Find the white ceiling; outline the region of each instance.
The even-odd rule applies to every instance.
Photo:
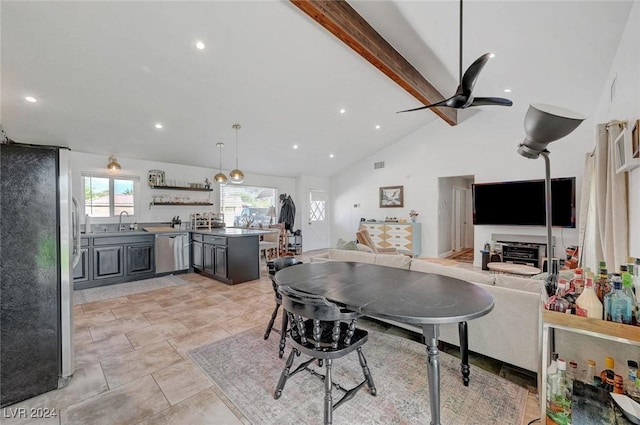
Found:
[[[1,122],[9,137],[21,142],[62,145],[85,152],[118,156],[217,168],[219,159],[216,142],[225,142],[221,162],[224,170],[234,169],[235,149],[234,122],[243,125],[238,134],[241,168],[244,172],[285,176],[311,175],[329,177],[438,118],[430,111],[396,114],[398,110],[419,106],[419,102],[287,1],[138,2],[45,2],[4,0],[0,3],[1,25]],[[498,54],[484,69],[473,93],[478,96],[502,96],[512,98],[515,104],[538,102],[557,104],[589,115],[595,109],[633,1],[496,1],[466,0],[464,18],[464,68],[487,50]],[[458,0],[435,1],[357,1],[350,4],[445,95],[454,93],[458,74]],[[493,107],[483,107],[478,114],[500,113]],[[194,48],[198,39],[207,44],[204,50]],[[24,99],[28,94],[37,98],[38,103],[28,103]],[[153,127],[157,121],[165,126],[160,131]],[[508,86],[513,93],[502,92]]]

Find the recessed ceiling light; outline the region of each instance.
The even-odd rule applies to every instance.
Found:
[[[199,41],[195,43],[195,45],[197,49],[202,50],[205,48],[205,44],[203,42]]]
[[[296,144],[295,143],[292,147],[294,148],[292,149],[298,149],[298,145]]]
[[[493,58],[497,55],[494,53],[490,53],[490,56],[488,57]]]
[[[382,127],[380,125],[376,125],[375,128],[375,129],[379,129]]]
[[[334,158],[334,154],[330,154],[329,156],[330,158]]]
[[[507,93],[510,93],[512,90],[508,88],[503,90],[505,91],[503,92]]]
[[[346,111],[347,110],[343,108],[342,110],[341,108],[339,112],[342,114],[344,114]]]
[[[157,129],[161,129],[163,128],[163,124],[159,123],[157,123],[153,126]]]
[[[25,99],[27,101],[31,103],[33,103],[37,102],[37,99],[34,97],[30,96],[26,96]]]

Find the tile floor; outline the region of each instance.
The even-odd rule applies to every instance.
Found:
[[[271,283],[264,268],[260,280],[230,286],[193,273],[179,276],[190,283],[128,296],[78,305],[74,309],[76,372],[70,384],[65,388],[47,393],[5,409],[1,414],[1,424],[64,425],[203,424],[232,425],[245,423],[234,412],[235,408],[189,358],[187,352],[193,348],[219,340],[253,327],[266,325],[274,307]],[[540,415],[535,395],[530,392],[524,425]],[[34,419],[29,417],[29,408],[55,409],[56,417]],[[404,330],[371,321],[368,325],[410,337]],[[27,417],[18,417],[22,407]]]

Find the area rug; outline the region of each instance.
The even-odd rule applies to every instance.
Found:
[[[254,328],[247,331],[196,349],[189,353],[192,359],[212,380],[242,414],[254,425],[293,424],[322,424],[324,388],[322,380],[303,371],[288,380],[280,399],[274,400],[273,393],[285,361],[278,358],[278,337],[263,340],[264,328]],[[377,396],[373,397],[365,386],[355,397],[334,411],[334,424],[362,424],[401,425],[430,423],[429,395],[426,370],[427,362],[426,346],[404,338],[369,330],[369,340],[363,348],[377,388]],[[445,353],[440,353],[441,377],[441,423],[448,425],[518,425],[522,423],[526,408],[527,390],[481,369],[472,367],[470,387],[464,387],[461,381],[459,360]],[[362,381],[362,373],[356,353],[334,360],[333,372],[334,380],[347,389]],[[300,356],[294,362],[295,368],[305,356]],[[335,390],[335,396],[341,396],[341,392]]]
[[[81,304],[140,293],[162,288],[188,283],[176,275],[168,275],[161,277],[129,282],[79,290],[75,290],[73,294],[74,304],[76,305]]]

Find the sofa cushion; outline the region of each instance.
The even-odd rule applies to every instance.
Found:
[[[419,271],[421,272],[438,274],[464,280],[469,282],[487,285],[494,285],[495,281],[494,276],[490,274],[487,274],[459,267],[446,266],[418,259],[413,259],[411,262],[410,269],[414,271]]]
[[[543,281],[527,278],[518,277],[504,274],[497,274],[495,278],[495,285],[501,287],[512,289],[525,291],[540,294],[543,286]]]
[[[404,269],[409,270],[411,262],[411,258],[405,255],[387,254],[376,254],[374,264],[384,266]]]
[[[336,244],[336,249],[347,250],[356,250],[357,248],[356,244],[357,245],[355,241],[346,241],[342,239],[338,239],[337,243]]]
[[[339,261],[361,262],[363,263],[374,264],[376,254],[357,251],[358,250],[349,250],[329,249],[329,259]]]

